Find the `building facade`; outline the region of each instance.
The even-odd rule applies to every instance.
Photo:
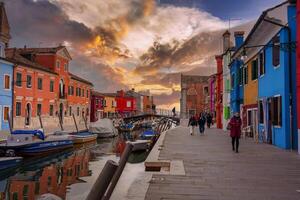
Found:
[[[245,93],[244,102],[244,106],[247,111],[247,124],[253,126],[258,132],[258,140],[262,142],[267,142],[285,149],[297,148],[297,129],[296,88],[295,80],[296,82],[296,58],[295,51],[291,48],[286,48],[286,44],[290,44],[296,40],[296,5],[292,2],[285,2],[277,6],[267,10],[262,14],[249,34],[242,47],[233,56],[233,60],[243,55],[245,64],[244,85]],[[258,126],[252,120],[257,117]]]
[[[209,76],[209,97],[208,95],[209,100],[210,108],[209,112],[213,115],[214,119],[216,116],[216,74]]]
[[[209,92],[208,85],[208,81],[209,77],[207,76],[199,76],[185,75],[181,75],[181,105],[180,109],[181,111],[181,115],[183,118],[187,118],[193,115],[200,114],[198,113],[209,111],[209,106],[210,108],[209,102],[207,98]]]
[[[91,94],[91,105],[90,120],[91,122],[95,122],[99,120],[100,119],[104,118],[104,105],[103,107],[104,101],[104,95],[96,91],[92,91]]]
[[[222,60],[223,62],[223,68],[222,72],[223,78],[223,93],[222,97],[223,97],[222,101],[223,105],[223,110],[222,125],[223,130],[226,130],[226,128],[230,119],[231,114],[230,107],[230,97],[231,87],[230,70],[229,65],[231,61],[231,56],[233,53],[235,48],[231,47],[230,36],[231,35],[229,31],[226,31],[223,35],[223,51],[224,51]]]
[[[223,113],[223,75],[223,56],[221,55],[217,55],[219,56],[215,56],[216,61],[217,65],[216,84],[216,120],[216,124],[217,128],[222,129],[223,127],[222,123]]]
[[[118,91],[117,90],[116,103],[116,111],[119,115],[124,116],[128,116],[136,114],[137,110],[136,105],[136,98],[127,94],[122,90]]]
[[[116,98],[116,93],[103,93],[104,99],[104,104],[103,102],[104,110],[104,118],[112,118],[117,116],[116,113],[116,105],[117,107]]]

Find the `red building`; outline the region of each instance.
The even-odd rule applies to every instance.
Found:
[[[104,104],[103,106],[104,100],[104,95],[98,92],[94,91],[92,91],[91,96],[91,108],[90,121],[93,122],[94,122],[98,120],[103,118],[104,116]]]
[[[128,115],[135,114],[137,110],[136,107],[136,98],[132,96],[126,95],[125,94],[125,93],[122,89],[121,91],[117,91],[116,100],[116,112],[121,115]]]
[[[216,111],[216,120],[217,128],[222,129],[223,127],[222,123],[223,109],[223,105],[222,101],[223,97],[223,63],[223,56],[221,55],[219,55],[215,57],[217,64],[216,83],[216,92],[215,97],[216,97],[215,101]]]

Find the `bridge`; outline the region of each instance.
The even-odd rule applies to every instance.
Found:
[[[145,120],[164,119],[165,119],[169,121],[173,121],[175,123],[179,124],[180,120],[179,116],[173,116],[157,114],[143,114],[141,115],[137,115],[123,118],[124,122],[126,123],[131,122],[135,122]]]

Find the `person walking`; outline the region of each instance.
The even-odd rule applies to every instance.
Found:
[[[212,116],[209,112],[207,115],[207,126],[209,129],[212,123]]]
[[[195,116],[193,115],[192,115],[189,120],[188,125],[190,128],[190,134],[193,135],[194,135],[194,129],[196,125],[197,127],[197,120]]]
[[[205,128],[206,119],[204,115],[204,113],[200,113],[200,116],[198,120],[200,134],[204,134]]]
[[[236,153],[240,152],[238,151],[239,145],[239,139],[241,135],[241,128],[242,122],[240,116],[238,112],[236,112],[232,118],[231,118],[227,128],[228,129],[230,130],[230,135],[232,139],[232,150],[236,152]]]

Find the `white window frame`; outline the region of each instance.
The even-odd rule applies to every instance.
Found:
[[[18,88],[22,88],[23,86],[23,81],[22,80],[23,76],[22,72],[18,71],[16,71],[16,83],[17,81],[17,75],[20,74],[21,74],[21,86],[18,86],[17,84],[13,84]],[[26,75],[26,77],[27,77],[27,76]]]
[[[33,75],[31,74],[26,74],[26,89],[31,89],[32,91],[33,85]],[[27,77],[30,76],[31,78],[31,83],[30,86],[32,87],[27,87],[27,81],[28,83]]]
[[[132,104],[130,100],[129,100],[127,101],[126,102],[126,106],[127,108],[131,108],[132,105],[130,104]]]
[[[11,75],[9,74],[4,74],[3,79],[4,77],[3,82],[3,89],[7,91],[10,91],[11,89]],[[5,88],[5,77],[8,76],[9,78],[9,88]]]

